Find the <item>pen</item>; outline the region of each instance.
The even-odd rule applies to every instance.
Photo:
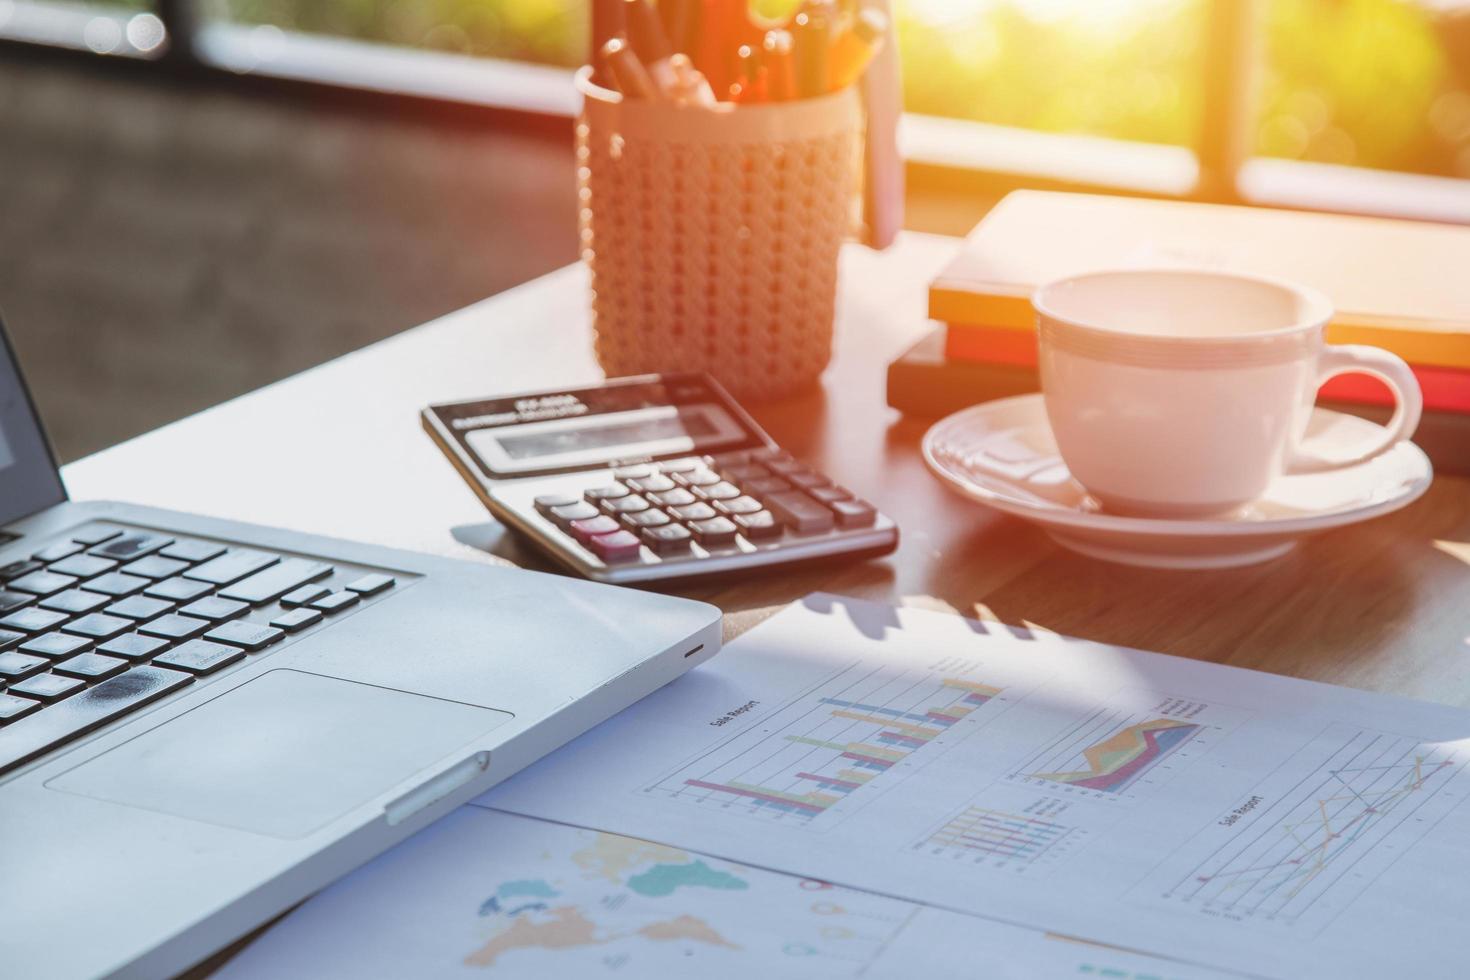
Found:
[[[887,33],[888,21],[881,11],[868,9],[860,12],[850,27],[839,36],[832,49],[829,57],[831,90],[840,90],[854,83],[863,73],[871,62]]]
[[[603,46],[611,39],[625,30],[622,4],[623,0],[593,0],[591,12],[592,21],[591,30],[591,61],[593,68],[593,81],[597,84],[606,87],[613,87],[613,83],[601,56]]]
[[[771,101],[783,101],[796,98],[797,90],[793,60],[793,38],[791,32],[780,28],[767,31],[762,46],[762,66],[767,74],[768,95]]]
[[[820,6],[798,12],[793,22],[795,72],[799,94],[806,99],[827,93],[830,84],[829,53],[832,43],[830,19]]]
[[[633,51],[646,68],[660,92],[669,94],[679,83],[669,64],[669,58],[674,53],[652,0],[624,0],[623,9],[627,24],[627,36]]]
[[[608,40],[599,51],[600,59],[607,67],[607,71],[615,86],[627,99],[653,99],[658,97],[658,90],[647,70],[637,57],[625,36],[619,35]]]
[[[699,31],[699,21],[703,6],[701,0],[659,0],[658,11],[668,41],[674,51],[688,54],[692,57],[694,53],[694,41]]]

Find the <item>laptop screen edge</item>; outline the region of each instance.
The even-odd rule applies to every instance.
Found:
[[[59,472],[56,456],[22,372],[1,313],[0,314],[0,527],[65,501],[67,497]]]

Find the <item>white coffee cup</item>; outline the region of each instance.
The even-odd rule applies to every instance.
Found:
[[[1046,411],[1061,455],[1072,474],[1109,512],[1183,518],[1228,514],[1255,500],[1283,473],[1317,471],[1356,465],[1411,437],[1422,414],[1422,394],[1407,363],[1387,351],[1369,346],[1327,345],[1323,333],[1333,311],[1330,301],[1316,290],[1269,278],[1211,271],[1163,269],[1105,271],[1065,278],[1040,287],[1032,297],[1038,324],[1040,371]],[[1301,445],[1318,387],[1334,375],[1365,372],[1392,388],[1398,407],[1381,435],[1328,460],[1307,455]]]

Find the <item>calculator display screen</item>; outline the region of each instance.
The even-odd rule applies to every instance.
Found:
[[[600,386],[437,406],[431,409],[450,438],[458,442],[486,479],[500,479],[599,468],[609,465],[766,446],[769,441],[719,387],[699,375],[666,375],[613,381]]]

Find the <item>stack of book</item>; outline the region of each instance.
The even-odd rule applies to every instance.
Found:
[[[970,235],[953,261],[930,285],[929,315],[942,324],[888,369],[888,403],[907,413],[938,417],[978,402],[1039,390],[1032,291],[1048,280],[1094,270],[1125,267],[1206,267],[1274,276],[1316,287],[1328,295],[1337,311],[1326,332],[1330,343],[1375,345],[1396,353],[1411,365],[1424,394],[1425,418],[1415,439],[1442,472],[1470,473],[1470,229],[1448,225],[1242,207],[1021,190],[1003,200]],[[1319,394],[1319,405],[1383,422],[1390,417],[1393,401],[1388,387],[1366,375],[1343,375],[1328,381]]]

